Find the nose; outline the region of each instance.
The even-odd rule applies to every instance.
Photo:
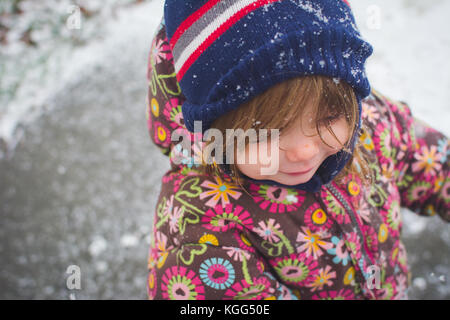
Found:
[[[307,162],[318,156],[316,155],[320,152],[319,147],[316,142],[312,141],[313,140],[309,140],[305,142],[297,142],[285,148],[284,149],[287,160],[291,162]]]

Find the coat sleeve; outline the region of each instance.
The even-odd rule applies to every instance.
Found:
[[[166,34],[164,18],[162,18],[159,25],[153,35],[150,51],[148,55],[147,73],[148,87],[146,114],[147,125],[149,134],[152,141],[165,155],[169,155],[171,148],[171,136],[174,131],[185,128],[181,115],[181,106],[185,100],[175,74],[173,56]]]
[[[393,124],[391,133],[392,137],[392,157],[394,161],[394,167],[396,182],[401,198],[401,205],[420,215],[431,216],[437,214],[445,221],[450,221],[450,181],[449,158],[450,147],[449,140],[444,134],[433,128],[421,120],[414,117],[408,104],[404,102],[391,100],[385,96],[385,100],[389,107],[389,113]]]

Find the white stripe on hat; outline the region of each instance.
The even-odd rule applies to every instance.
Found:
[[[201,45],[212,33],[234,16],[241,10],[248,6],[260,1],[261,0],[242,0],[230,5],[228,9],[218,16],[212,21],[202,30],[198,34],[188,46],[179,54],[179,58],[174,61],[175,65],[175,70],[178,72],[183,66],[189,58]],[[221,5],[220,1],[216,6]],[[175,45],[174,52],[177,46]]]

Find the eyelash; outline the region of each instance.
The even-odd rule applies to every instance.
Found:
[[[319,122],[326,124],[324,125],[328,124],[331,124],[337,121],[338,119],[339,121],[340,116],[339,115],[335,116],[331,116],[324,119]]]

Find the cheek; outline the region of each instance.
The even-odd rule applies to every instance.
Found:
[[[258,145],[254,145],[251,147],[247,145],[244,151],[236,150],[236,159],[235,159],[237,167],[242,173],[252,178],[257,179],[262,179],[266,177],[261,174],[263,168],[269,168],[278,167],[279,159],[279,155],[278,150],[271,150],[271,144],[269,143],[265,144],[261,149],[262,143],[258,143]],[[238,161],[240,156],[242,161]],[[249,156],[252,154],[252,157]]]
[[[251,178],[258,179],[262,178],[261,177],[260,173],[261,167],[258,161],[255,163],[249,161],[248,156],[248,152],[244,153],[247,157],[245,162],[241,164],[241,162],[236,160],[236,165],[240,172],[247,176]],[[239,155],[239,151],[237,154]]]
[[[244,150],[241,150],[237,147],[235,161],[238,169],[244,174],[250,177],[255,178],[255,173],[259,171],[258,168],[259,166],[257,161],[250,161],[250,149],[247,145]]]

